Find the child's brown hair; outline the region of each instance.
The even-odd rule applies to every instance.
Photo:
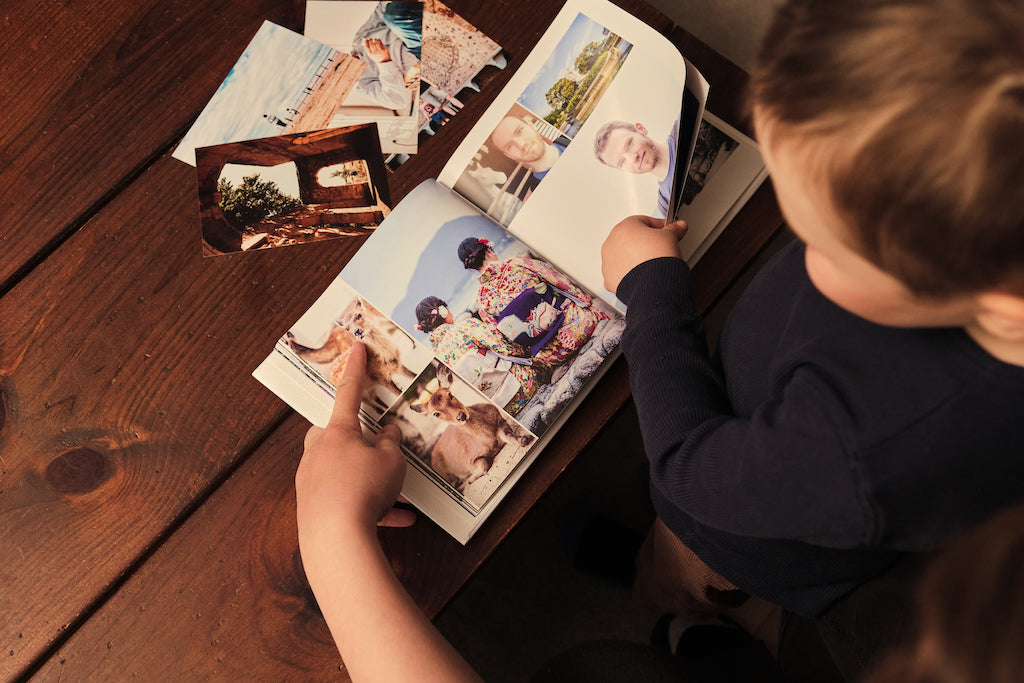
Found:
[[[866,683],[1017,683],[1024,667],[1024,585],[1024,505],[1017,504],[997,514],[956,540],[932,562],[917,590],[918,631],[914,647],[902,646],[901,652],[888,656]]]
[[[834,205],[853,231],[850,236],[858,252],[920,295],[937,298],[993,290],[1024,294],[1024,0],[791,0],[783,5],[766,35],[752,82],[752,104],[775,137],[800,135],[813,142],[826,142],[834,152],[823,168]]]

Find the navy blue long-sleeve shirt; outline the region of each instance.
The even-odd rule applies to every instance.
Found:
[[[1024,368],[1000,362],[979,348],[962,329],[898,329],[868,323],[831,303],[816,290],[805,273],[803,245],[795,242],[777,255],[754,280],[732,312],[719,345],[720,364],[709,359],[701,321],[693,303],[687,266],[679,259],[658,259],[639,265],[622,280],[616,295],[629,306],[623,343],[651,472],[652,498],[659,515],[673,532],[713,569],[744,590],[808,616],[818,615],[836,600],[885,569],[904,552],[935,549],[951,533],[1024,496]]]

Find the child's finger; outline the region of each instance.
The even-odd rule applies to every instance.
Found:
[[[351,431],[361,432],[358,414],[362,398],[365,371],[366,353],[364,345],[360,343],[355,343],[350,351],[336,389],[336,395],[329,426],[338,427]]]
[[[384,439],[389,440],[396,444],[400,443],[401,439],[401,432],[394,424],[388,424],[383,427],[376,437],[377,444]]]
[[[686,233],[689,225],[683,220],[678,220],[664,225],[664,229],[668,230],[674,233],[678,239],[682,239]]]
[[[665,219],[646,215],[633,215],[625,220],[634,220],[652,228],[661,228],[665,227]]]
[[[417,520],[417,515],[415,511],[409,509],[399,508],[391,508],[381,519],[378,523],[378,526],[397,527],[407,527],[412,525]]]

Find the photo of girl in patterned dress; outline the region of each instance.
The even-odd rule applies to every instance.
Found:
[[[417,306],[418,330],[428,333],[428,341],[436,357],[454,370],[511,415],[516,416],[534,394],[540,385],[548,383],[551,373],[551,367],[539,359],[531,358],[528,351],[497,331],[494,326],[467,312],[462,314],[456,319],[445,301],[437,297],[427,296]]]
[[[608,303],[593,295],[448,190],[431,182],[414,189],[415,202],[402,202],[346,266],[341,276],[415,340],[433,348],[434,356],[534,434],[541,436],[585,387],[617,347],[625,321]],[[381,277],[381,264],[390,264],[387,277]]]
[[[512,318],[519,323],[522,337],[514,337],[522,343],[530,343],[533,357],[552,365],[558,365],[571,358],[589,339],[599,322],[608,319],[607,315],[593,306],[593,299],[575,285],[564,275],[545,262],[523,255],[500,259],[485,238],[469,237],[459,244],[458,255],[465,268],[479,271],[477,301],[480,318],[504,331],[511,328],[504,321]],[[556,310],[557,319],[539,327],[531,327],[532,318]]]

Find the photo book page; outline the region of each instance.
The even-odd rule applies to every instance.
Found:
[[[604,288],[600,268],[600,246],[619,218],[640,214],[662,217],[674,214],[675,188],[683,183],[679,169],[687,166],[710,85],[664,37],[611,3],[570,0],[446,165],[437,180],[459,193],[545,258],[556,263],[581,284],[623,312],[626,307]]]
[[[378,227],[315,304],[285,333],[253,375],[315,425],[324,426],[330,416],[336,384],[353,343],[367,346],[367,379],[360,417],[371,432],[388,423],[397,426],[410,464],[402,494],[463,544],[604,371],[617,352],[625,320],[614,308],[592,295],[449,189],[430,179],[413,190]]]
[[[604,0],[570,0],[435,180],[424,181],[393,208],[314,305],[286,332],[253,375],[317,426],[330,418],[336,383],[355,342],[368,348],[367,376],[360,416],[368,432],[395,424],[409,464],[402,495],[456,539],[466,544],[618,355],[625,307],[602,287],[599,246],[616,222],[635,213],[672,217],[685,204],[701,209],[701,197],[715,198],[714,182],[729,177],[734,187],[747,171],[746,140],[723,123],[709,118],[736,146],[700,127],[709,85],[663,36]],[[685,173],[695,149],[700,150],[704,186],[692,196],[687,195]],[[742,171],[728,170],[728,160],[735,160]]]

